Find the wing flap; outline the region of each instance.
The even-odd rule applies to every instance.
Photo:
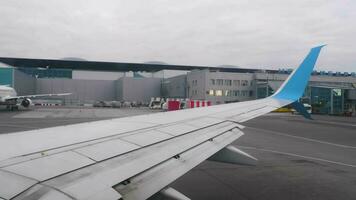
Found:
[[[181,153],[200,145],[233,129],[237,129],[236,123],[230,122],[225,122],[215,126],[202,129],[193,132],[142,148],[133,151],[98,163],[63,175],[43,183],[71,195],[79,199],[84,199],[94,194],[87,190],[87,188],[95,188],[94,193],[97,190],[104,190],[104,189],[125,181],[134,176],[153,167],[159,163],[163,163]],[[82,193],[81,191],[86,191],[86,193]]]
[[[1,185],[0,189],[0,198],[6,199],[10,199],[19,194],[23,191],[29,188],[37,183],[37,181],[28,178],[12,173],[1,170],[0,171],[0,187]]]
[[[219,119],[208,117],[202,117],[204,118],[200,118],[198,119],[192,120],[185,122],[186,124],[200,128],[198,127],[204,127],[209,126],[223,122],[225,120]]]
[[[173,136],[166,133],[160,132],[156,130],[149,130],[151,131],[147,131],[139,133],[129,135],[121,138],[122,140],[130,142],[130,143],[135,144],[141,146],[145,146],[160,142],[164,140],[167,140],[173,137]]]
[[[94,163],[94,161],[88,158],[78,154],[74,152],[69,151],[65,152],[32,160],[3,168],[5,170],[17,174],[34,179],[39,181],[43,181],[48,179],[77,169]]]
[[[95,144],[79,148],[80,149],[75,149],[74,151],[86,156],[98,162],[108,158],[117,156],[118,155],[126,153],[130,151],[135,150],[140,148],[140,146],[131,143],[118,139],[114,139],[104,142],[102,142]]]
[[[61,192],[49,187],[44,185],[38,184],[25,191],[19,195],[12,199],[13,200],[73,200],[71,197]]]
[[[104,139],[109,137],[118,136],[122,134],[143,129],[154,127],[156,125],[140,122],[126,122],[120,119],[114,119],[112,120],[106,120],[58,127],[14,133],[1,135],[0,144],[0,162],[10,158],[33,154],[39,153],[82,143],[85,145],[90,141]]]
[[[177,136],[187,133],[191,132],[197,129],[197,128],[191,125],[185,124],[175,124],[177,125],[173,125],[164,127],[157,129],[159,131],[168,133],[172,135]]]
[[[145,199],[151,196],[196,166],[224,147],[229,144],[244,134],[239,129],[234,129],[216,137],[211,141],[207,141],[184,152],[180,154],[180,158],[171,158],[162,163],[147,170],[131,178],[129,184],[119,184],[114,187],[123,197],[123,199],[131,200],[136,199]]]

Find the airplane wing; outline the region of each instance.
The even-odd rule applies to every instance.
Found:
[[[265,99],[190,109],[99,121],[0,135],[0,199],[28,199],[55,200],[60,199],[67,200],[146,199],[159,192],[184,199],[188,198],[166,186],[205,160],[209,159],[222,162],[252,164],[255,159],[235,147],[228,145],[243,135],[243,127],[240,123],[267,113],[281,107],[297,101],[303,93],[322,46],[312,48],[302,63],[288,78],[276,94]]]
[[[73,94],[71,93],[59,93],[55,94],[42,94],[30,95],[18,96],[14,96],[6,97],[5,100],[21,99],[28,98],[46,97],[59,96],[67,96]]]

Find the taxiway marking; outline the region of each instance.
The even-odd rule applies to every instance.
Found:
[[[268,132],[274,134],[283,136],[288,137],[304,140],[312,142],[314,142],[322,144],[330,145],[338,147],[345,148],[356,149],[356,146],[352,146],[340,144],[328,142],[320,140],[314,139],[298,136],[296,136],[280,132],[269,130],[257,128],[248,126],[249,129],[253,129],[259,131]]]
[[[244,146],[238,146],[238,148],[245,149],[249,149],[256,150],[273,153],[284,155],[292,156],[297,157],[313,160],[330,163],[333,164],[350,167],[355,168],[356,168],[356,165],[349,164],[341,162],[335,161],[333,161],[325,159],[314,157],[301,155],[292,153],[284,152],[273,150],[260,148]]]
[[[356,124],[352,124],[339,122],[335,122],[322,120],[316,120],[316,122],[319,122],[329,124],[338,125],[349,126],[356,127]]]

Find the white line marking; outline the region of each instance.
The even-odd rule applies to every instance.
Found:
[[[313,121],[317,122],[329,124],[339,125],[348,126],[356,127],[356,124],[352,124],[348,123],[337,122],[322,120],[314,119],[315,120],[309,122],[313,122]],[[288,115],[284,114],[284,115],[281,113],[279,116],[283,116],[283,117],[293,119],[291,118],[302,116],[300,115]],[[277,114],[280,114],[278,113],[269,113],[271,114],[267,114],[265,115],[270,115],[274,114],[276,117],[276,115],[278,116]]]
[[[335,122],[320,120],[316,120],[314,121],[328,124],[342,125],[345,126],[351,126],[356,127],[356,124],[343,123],[339,122]]]
[[[349,164],[335,161],[328,160],[320,158],[313,157],[300,155],[291,153],[278,151],[266,149],[252,147],[242,146],[238,146],[238,148],[247,149],[257,150],[261,151],[274,153],[279,154],[291,156],[303,158],[312,160],[316,160],[318,161],[330,163],[338,165],[345,166],[349,167],[356,168],[356,165]]]
[[[323,144],[335,146],[339,147],[346,148],[356,149],[356,146],[352,146],[340,144],[328,142],[314,139],[298,136],[296,136],[279,132],[270,130],[256,128],[254,127],[247,127],[250,129],[254,129],[258,131],[270,132],[270,133],[287,137],[289,137],[304,140],[318,143]]]

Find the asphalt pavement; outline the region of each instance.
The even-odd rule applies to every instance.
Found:
[[[208,161],[204,162],[170,185],[194,200],[227,199],[235,200],[296,199],[356,199],[356,118],[329,116],[313,116],[314,120],[307,120],[298,115],[276,114],[272,113],[244,123],[246,127],[244,131],[245,135],[233,143],[233,145],[257,158],[260,162],[255,166],[247,166],[227,164]],[[145,114],[153,111],[143,108],[139,109],[79,108],[42,108],[34,110],[10,112],[6,111],[0,111],[0,134],[85,122],[117,117]]]
[[[351,118],[327,116],[313,116],[316,120],[307,120],[298,115],[291,115],[269,114],[244,123],[246,127],[244,136],[232,144],[260,160],[256,166],[242,166],[206,161],[175,182],[172,186],[193,199],[267,200],[286,199],[292,200],[307,199],[312,200],[356,199],[356,118]]]

